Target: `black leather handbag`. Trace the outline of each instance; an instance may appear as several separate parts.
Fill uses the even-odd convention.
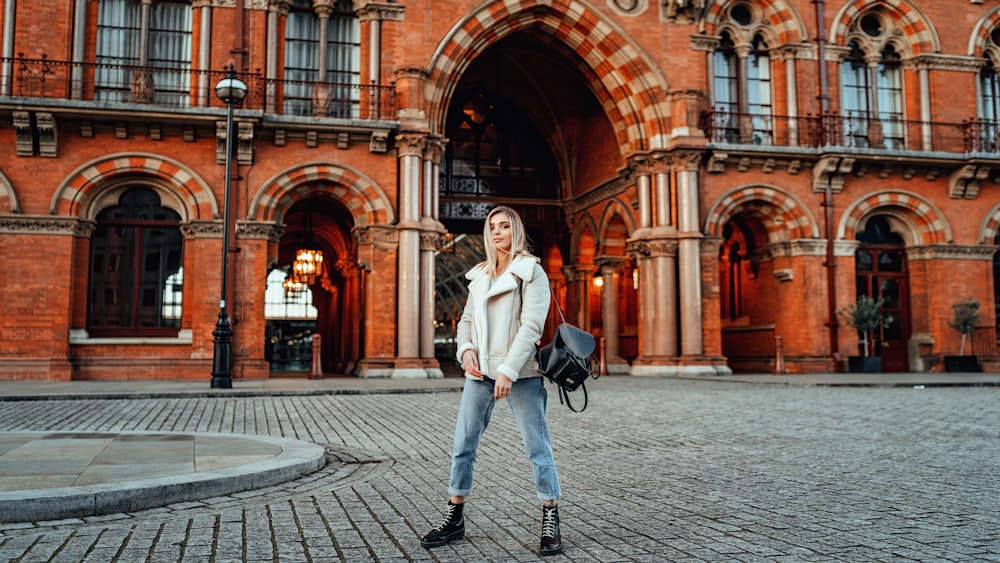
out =
[[[594,373],[594,352],[597,342],[593,335],[566,322],[558,303],[553,296],[553,300],[559,313],[561,321],[556,330],[552,342],[537,351],[537,359],[540,372],[557,386],[559,391],[560,403],[564,403],[574,412],[582,412],[588,404],[588,398],[585,382],[588,377],[598,378],[599,373]],[[578,410],[571,404],[569,394],[579,388],[583,390],[584,400],[583,407]]]

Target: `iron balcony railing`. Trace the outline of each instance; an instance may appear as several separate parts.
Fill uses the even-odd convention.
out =
[[[105,108],[112,108],[117,105],[139,104],[174,109],[225,106],[214,94],[214,86],[227,74],[225,70],[207,71],[180,68],[58,61],[49,59],[46,55],[33,59],[20,54],[13,58],[0,58],[0,97],[63,99],[93,103]],[[249,87],[241,108],[277,114],[324,117],[358,120],[396,120],[395,86],[347,84],[315,81],[267,79],[259,72],[236,73]]]
[[[820,147],[824,146],[889,150],[1000,153],[1000,122],[988,120],[969,120],[959,123],[937,122],[874,118],[860,113],[788,116],[742,113],[713,110],[702,113],[702,127],[711,142],[762,146],[803,147]]]

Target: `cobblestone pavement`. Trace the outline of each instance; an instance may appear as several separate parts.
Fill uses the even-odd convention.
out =
[[[803,387],[618,377],[591,383],[591,406],[582,414],[569,413],[550,392],[549,418],[564,494],[561,509],[565,556],[545,559],[583,561],[1000,561],[1000,388],[929,388]],[[418,538],[439,520],[445,507],[451,435],[459,400],[458,392],[412,394],[218,398],[85,399],[6,402],[0,409],[0,431],[131,431],[216,432],[284,436],[325,445],[330,463],[317,473],[278,486],[136,513],[25,524],[0,524],[0,561],[291,561],[536,561],[541,509],[509,410],[501,405],[481,446],[475,491],[468,501],[466,539],[434,550],[421,549]]]

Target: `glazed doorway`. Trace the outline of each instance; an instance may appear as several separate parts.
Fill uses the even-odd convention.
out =
[[[861,243],[855,254],[856,296],[868,295],[874,299],[883,299],[882,313],[892,317],[892,321],[875,336],[875,354],[882,356],[882,372],[903,372],[909,369],[907,344],[911,336],[910,301],[906,252],[903,238],[892,230],[886,217],[877,216],[868,220],[864,230],[858,233],[857,238]]]

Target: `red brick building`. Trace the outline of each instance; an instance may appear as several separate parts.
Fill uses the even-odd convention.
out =
[[[601,0],[398,2],[363,0],[3,0],[0,96],[0,379],[209,378],[223,284],[232,331],[233,377],[257,378],[310,369],[312,340],[325,374],[434,378],[453,363],[449,339],[466,294],[462,273],[481,256],[481,224],[489,208],[502,202],[520,210],[568,319],[602,336],[609,372],[641,375],[785,370],[792,373],[846,369],[847,357],[859,354],[859,335],[839,314],[862,294],[877,298],[892,321],[872,337],[884,371],[940,370],[945,356],[959,354],[963,335],[949,326],[953,304],[967,297],[979,301],[983,315],[967,346],[989,369],[995,360],[1000,193],[1000,8],[982,0]],[[226,106],[213,91],[231,63],[248,90],[228,127]],[[310,278],[295,270],[302,249],[322,251],[324,271]]]

